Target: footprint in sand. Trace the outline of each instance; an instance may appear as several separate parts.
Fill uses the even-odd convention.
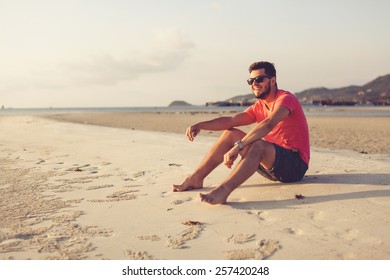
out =
[[[162,239],[159,236],[155,235],[140,235],[142,236],[138,236],[136,237],[140,240],[155,241],[159,241]]]
[[[125,250],[124,255],[130,260],[153,260],[153,257],[146,252],[145,251],[141,252],[139,251],[137,252],[129,250]]]
[[[172,249],[182,249],[187,248],[186,243],[188,241],[198,238],[200,234],[204,227],[204,225],[200,224],[195,224],[197,225],[192,225],[187,229],[180,233],[176,238],[168,236],[167,241],[167,247],[171,248]]]
[[[226,240],[228,241],[226,242],[231,242],[235,244],[242,244],[247,242],[254,241],[255,239],[255,234],[246,234],[240,233],[238,234],[234,234]]]
[[[144,182],[146,181],[148,185],[152,185],[156,183],[151,179],[156,178],[158,178],[151,172],[153,171],[139,171],[135,173],[134,173],[130,176],[124,176],[124,180],[127,181],[140,181]]]
[[[191,201],[194,199],[190,197],[189,197],[182,199],[178,199],[171,202],[171,204],[176,205],[181,204],[186,202]]]
[[[272,217],[268,211],[264,211],[254,210],[255,209],[247,211],[248,214],[253,215],[260,221],[272,221],[278,219],[273,217]]]
[[[124,191],[119,191],[115,192],[110,195],[107,196],[107,198],[118,201],[121,200],[131,200],[137,198],[137,196],[132,193],[137,192],[139,191],[137,190],[126,190]]]
[[[232,260],[263,259],[265,259],[269,257],[273,254],[279,249],[281,248],[278,241],[272,240],[265,240],[265,239],[258,242],[257,243],[255,248],[241,249],[233,250],[225,252],[225,259]]]
[[[88,202],[115,202],[128,200],[132,200],[137,199],[139,195],[135,195],[134,192],[138,192],[138,190],[128,190],[124,191],[118,191],[106,196],[106,199],[98,199],[88,200]]]

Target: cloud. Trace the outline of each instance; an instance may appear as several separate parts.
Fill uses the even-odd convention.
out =
[[[162,29],[157,31],[155,35],[146,45],[151,47],[144,53],[138,51],[121,57],[117,57],[109,53],[92,56],[90,56],[88,60],[83,62],[65,66],[72,75],[71,80],[80,85],[96,84],[107,85],[115,84],[121,81],[133,80],[143,75],[171,71],[179,68],[190,54],[190,50],[194,48],[194,44],[188,40],[177,30],[166,29]]]
[[[194,43],[184,37],[180,31],[175,29],[160,29],[155,32],[154,36],[146,42],[144,50],[135,50],[124,52],[120,54],[107,51],[97,54],[89,55],[77,60],[75,58],[49,65],[32,66],[33,70],[25,73],[15,79],[10,79],[4,80],[2,87],[0,91],[19,91],[24,89],[39,88],[53,89],[54,88],[65,88],[77,86],[110,85],[114,85],[122,81],[134,80],[144,75],[172,71],[180,67],[190,55],[190,51],[195,47]]]

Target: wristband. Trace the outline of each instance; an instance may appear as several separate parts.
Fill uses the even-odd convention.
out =
[[[234,144],[237,145],[239,148],[239,150],[242,150],[244,147],[243,143],[240,141],[238,141]]]

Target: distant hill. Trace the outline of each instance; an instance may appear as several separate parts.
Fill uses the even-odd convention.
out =
[[[301,103],[308,104],[339,105],[367,104],[384,105],[390,105],[390,74],[383,76],[381,76],[370,82],[362,86],[358,86],[354,85],[346,87],[331,89],[325,87],[311,88],[295,94]],[[249,94],[235,96],[224,101],[232,103],[252,102],[252,103],[256,101],[252,92]]]
[[[242,95],[235,96],[225,101],[228,102],[232,102],[237,103],[245,101],[254,101],[257,99],[255,98],[253,93],[248,93],[250,94]]]
[[[170,107],[179,106],[192,106],[192,105],[184,101],[175,101],[171,102],[168,106]]]
[[[318,104],[341,105],[345,103],[357,104],[367,104],[386,105],[390,105],[390,74],[383,76],[381,76],[370,82],[362,86],[351,86],[333,89],[329,89],[324,87],[310,89],[296,93],[297,98],[303,103],[313,104]]]

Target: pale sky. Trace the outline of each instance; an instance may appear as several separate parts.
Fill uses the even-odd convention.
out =
[[[187,0],[0,0],[0,106],[17,108],[50,107],[110,107],[167,106],[172,100],[184,100],[195,105],[202,105],[208,101],[225,100],[232,96],[251,93],[246,81],[249,75],[247,69],[251,62],[265,60],[275,63],[279,87],[294,92],[321,86],[332,88],[353,85],[362,85],[381,75],[390,74],[390,0],[329,0],[325,1],[309,0],[229,0],[225,1]]]

